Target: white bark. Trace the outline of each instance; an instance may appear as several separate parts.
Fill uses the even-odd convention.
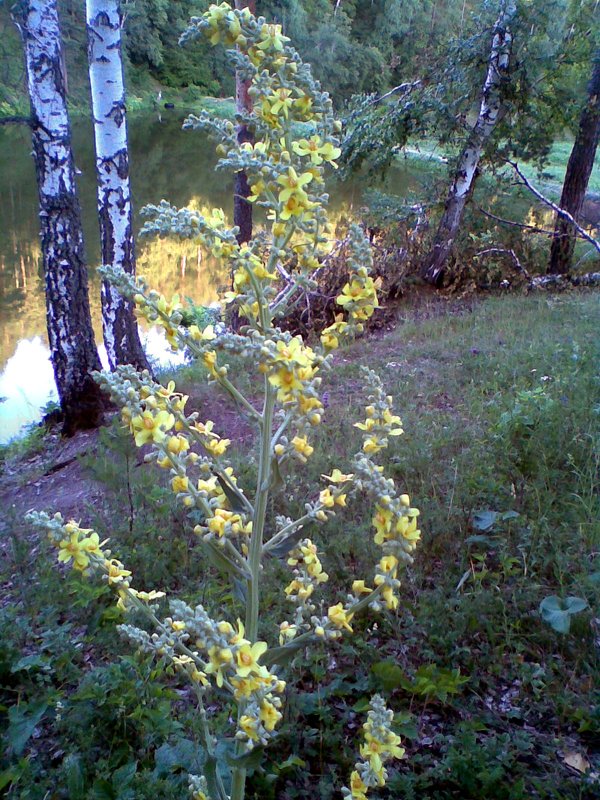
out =
[[[507,80],[512,42],[510,26],[516,13],[516,0],[502,0],[498,18],[495,24],[486,77],[482,89],[480,108],[477,120],[471,132],[466,146],[459,158],[446,201],[445,210],[439,225],[432,251],[425,262],[423,275],[431,283],[438,283],[460,227],[465,206],[473,188],[478,166],[486,144],[490,137],[503,112],[503,84]]]
[[[96,163],[98,183],[98,207],[103,265],[119,266],[131,274],[135,274],[135,261],[127,137],[125,96],[121,56],[121,16],[118,0],[86,0],[86,15],[88,34],[89,69],[96,150]],[[111,370],[121,363],[132,363],[140,367],[147,367],[130,302],[123,299],[116,289],[105,281],[102,286],[102,309],[104,340]]]
[[[47,327],[52,363],[62,408],[65,415],[65,428],[68,432],[82,426],[96,424],[104,402],[90,373],[100,368],[91,321],[80,212],[75,183],[70,126],[66,103],[62,50],[56,0],[31,0],[14,9],[15,19],[23,39],[31,115],[30,123],[40,209],[41,245],[46,293]]]

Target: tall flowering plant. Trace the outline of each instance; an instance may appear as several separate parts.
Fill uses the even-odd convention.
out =
[[[254,144],[238,143],[232,123],[201,116],[188,118],[187,126],[211,131],[217,138],[222,168],[247,171],[252,189],[251,201],[266,209],[268,224],[249,243],[240,245],[220,209],[206,217],[190,209],[177,210],[165,202],[147,209],[146,232],[196,239],[232,270],[232,289],[222,297],[223,306],[236,309],[244,323],[237,333],[181,326],[181,308],[177,296],[170,301],[120,272],[105,270],[125,294],[134,297],[140,316],[163,327],[173,349],[184,348],[204,363],[210,380],[231,396],[257,430],[257,485],[252,495],[241,485],[227,456],[232,442],[215,429],[214,423],[186,410],[186,399],[171,383],[165,388],[146,373],[123,367],[98,379],[120,406],[122,419],[139,446],[150,445],[148,459],[169,474],[171,488],[194,522],[194,530],[215,565],[234,582],[245,607],[243,618],[214,618],[201,604],[193,607],[154,588],[136,587],[129,571],[92,530],[57,515],[31,514],[58,549],[58,559],[87,574],[100,574],[117,593],[119,609],[131,617],[119,627],[124,636],[192,685],[197,701],[205,759],[203,776],[189,776],[193,800],[243,800],[248,768],[276,734],[285,701],[284,669],[302,649],[318,641],[331,642],[352,631],[353,620],[364,610],[397,609],[400,564],[410,562],[419,537],[418,512],[376,461],[391,437],[402,434],[401,422],[377,374],[365,369],[365,383],[371,387],[364,419],[356,423],[364,441],[345,472],[335,464],[305,503],[303,514],[294,519],[279,515],[267,520],[272,490],[294,464],[304,465],[313,453],[311,434],[322,421],[321,376],[340,340],[360,333],[378,304],[369,244],[357,225],[349,230],[348,280],[337,300],[340,312],[314,347],[277,327],[277,320],[314,285],[314,273],[331,246],[323,182],[324,167],[333,166],[340,153],[332,105],[278,27],[223,2],[192,21],[184,39],[207,35],[212,43],[229,44],[231,61],[251,83],[252,113],[239,119],[253,130]],[[356,498],[372,497],[374,540],[381,553],[373,569],[351,583],[343,596],[325,599],[328,576],[320,560],[318,545],[305,535],[308,526],[324,525]],[[344,792],[347,797],[363,799],[370,788],[385,784],[385,760],[403,755],[398,738],[390,729],[391,715],[377,696],[369,713],[360,759]],[[275,558],[285,558],[291,574],[284,591],[291,612],[265,642],[259,639],[262,576]],[[232,707],[231,748],[218,746],[207,698],[213,696]],[[230,373],[227,356],[244,357],[257,378],[259,399],[245,396]],[[299,122],[311,132],[299,137]]]

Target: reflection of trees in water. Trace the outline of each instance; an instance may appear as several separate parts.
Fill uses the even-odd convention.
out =
[[[2,193],[0,208],[0,369],[14,351],[18,340],[39,335],[45,338],[45,303],[40,275],[39,221],[37,215],[37,193],[27,131],[6,127],[0,130],[0,186]],[[138,211],[146,203],[157,203],[164,198],[178,207],[187,206],[208,212],[214,207],[221,207],[232,220],[233,178],[229,173],[215,170],[214,144],[198,131],[181,131],[181,118],[165,114],[162,124],[154,117],[132,115],[130,123],[130,155],[135,228],[138,232],[143,222]],[[154,288],[166,295],[178,294],[205,305],[215,300],[217,288],[227,282],[226,268],[192,243],[168,239],[138,239],[138,270]],[[99,299],[100,283],[94,267],[99,262],[99,249],[92,127],[89,120],[81,119],[74,124],[73,143],[76,163],[81,172],[78,179],[90,274],[90,296],[94,329],[99,342],[101,334]],[[431,194],[432,175],[416,162],[401,162],[389,172],[382,189],[402,197],[421,198]],[[333,229],[361,214],[363,180],[339,183],[334,177],[325,189],[331,193],[329,212]],[[264,221],[264,212],[257,208],[256,219],[258,226]],[[506,201],[514,214],[514,197]],[[528,204],[523,202],[522,215],[526,216]]]

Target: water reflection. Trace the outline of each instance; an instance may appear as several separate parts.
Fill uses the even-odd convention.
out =
[[[43,408],[53,401],[59,401],[50,358],[49,348],[39,335],[29,339],[22,339],[0,375],[0,443],[5,443],[19,434],[24,426],[40,420]],[[177,366],[185,362],[185,354],[172,352],[162,329],[154,327],[140,331],[142,342],[151,364],[155,367]],[[104,344],[99,344],[98,351],[104,369],[108,369],[108,361]]]

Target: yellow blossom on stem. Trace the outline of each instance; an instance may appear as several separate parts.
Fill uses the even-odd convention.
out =
[[[131,419],[131,429],[134,436],[136,445],[140,447],[150,442],[162,442],[165,438],[166,432],[172,428],[175,422],[174,416],[166,411],[162,410],[153,415],[152,411],[143,411],[141,415],[136,416]]]
[[[336,628],[341,629],[343,628],[352,634],[352,629],[349,623],[351,622],[354,615],[346,611],[341,602],[328,609],[328,617],[331,622]]]

